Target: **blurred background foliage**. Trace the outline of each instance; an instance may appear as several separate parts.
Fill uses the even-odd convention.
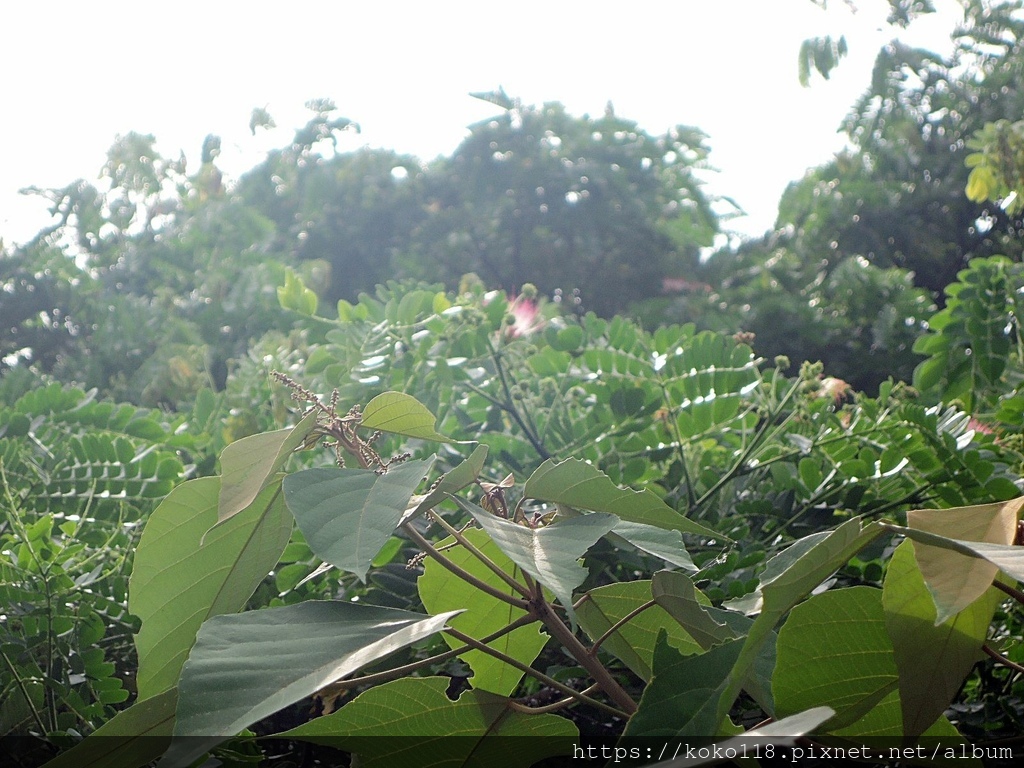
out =
[[[289,324],[276,310],[275,292],[287,266],[298,271],[324,302],[350,301],[388,279],[424,278],[454,289],[466,273],[513,294],[525,281],[603,317],[630,314],[652,328],[663,322],[695,322],[699,328],[754,333],[758,354],[823,361],[831,374],[872,392],[888,376],[908,380],[920,359],[911,351],[930,311],[945,304],[945,289],[972,258],[999,255],[1020,262],[1022,165],[1019,128],[1024,107],[1021,4],[963,0],[964,20],[952,33],[952,53],[940,55],[893,41],[879,52],[872,81],[843,124],[849,147],[792,184],[782,199],[775,229],[743,243],[726,235],[735,204],[707,195],[701,182],[712,170],[704,134],[684,125],[654,136],[608,107],[600,116],[572,116],[559,104],[527,105],[501,91],[476,95],[494,105],[494,117],[476,124],[451,155],[425,160],[371,147],[339,152],[338,138],[359,128],[326,99],[309,102],[311,117],[292,140],[238,180],[225,180],[217,167],[220,139],[208,136],[197,163],[159,157],[153,135],[119,135],[95,184],[81,179],[60,189],[32,190],[50,202],[54,223],[26,245],[5,248],[0,264],[5,313],[0,333],[0,371],[16,364],[129,401],[177,409],[203,385],[220,391],[253,342],[269,331],[288,333]],[[930,3],[891,3],[891,16],[905,26],[931,11]],[[827,74],[842,57],[815,51],[811,40],[808,69]],[[257,109],[250,124],[255,132],[273,118]]]

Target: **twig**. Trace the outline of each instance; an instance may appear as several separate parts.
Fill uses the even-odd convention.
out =
[[[532,609],[553,635],[593,678],[613,701],[630,715],[636,712],[637,704],[619,684],[605,667],[594,657],[590,655],[588,650],[558,616],[554,612],[550,604],[545,601],[537,601],[532,604]]]
[[[437,523],[443,528],[460,544],[478,559],[507,584],[525,598],[529,599],[531,595],[528,588],[519,583],[511,576],[497,565],[474,545],[458,530],[449,524],[432,510],[427,513],[431,520]]]
[[[1024,666],[1012,661],[985,644],[983,644],[982,649],[986,654],[995,660],[995,661],[1008,667],[1019,673],[1024,673]]]
[[[455,630],[448,628],[447,633],[470,646],[504,662],[544,683],[553,688],[559,690],[578,701],[594,706],[627,720],[630,715],[573,689],[534,669],[528,665],[494,649],[484,643]]]
[[[542,714],[556,711],[577,702],[576,697],[567,697],[551,704],[539,707],[531,707],[515,701],[509,701],[508,706],[515,711],[527,714]],[[582,691],[580,695],[586,695],[600,689],[600,687],[595,683]]]
[[[594,642],[589,651],[591,656],[596,656],[598,650],[605,640],[620,629],[624,625],[644,611],[658,604],[652,599],[633,610],[621,619],[616,622],[607,630]]]
[[[993,581],[993,586],[1012,597],[1018,602],[1024,605],[1024,592],[1005,584],[998,580]]]
[[[26,688],[13,663],[5,652],[0,651],[0,653],[9,668],[16,683],[41,733],[46,733],[47,729]]]
[[[437,550],[434,546],[408,523],[401,528],[413,541],[431,557],[447,570],[478,589],[502,601],[525,611],[530,611],[530,604],[524,599],[515,597],[481,580],[454,563]]]
[[[457,648],[392,669],[364,676],[333,682],[318,692],[322,695],[336,695],[351,688],[364,685],[373,685],[404,676],[425,666],[439,663],[460,655],[474,648],[467,643]],[[537,622],[533,616],[523,616],[501,629],[483,638],[480,642],[489,643],[504,636],[519,628]]]

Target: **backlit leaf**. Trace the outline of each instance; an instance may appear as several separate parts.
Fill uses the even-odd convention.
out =
[[[283,503],[279,477],[263,490],[246,509],[211,531],[217,520],[217,501],[221,478],[209,477],[189,481],[179,486],[152,512],[137,549],[129,585],[129,610],[140,618],[143,624],[135,639],[138,656],[137,688],[140,701],[175,687],[181,668],[203,622],[211,616],[239,611],[277,562],[288,541],[294,524]]]
[[[655,646],[659,631],[666,631],[668,644],[684,655],[699,653],[704,649],[661,607],[656,605],[641,612],[622,625],[604,640],[602,648],[616,656],[641,678],[648,681],[651,677]],[[591,590],[580,604],[577,614],[580,624],[594,642],[613,626],[632,612],[651,600],[651,582],[646,579],[607,585]]]
[[[1018,580],[1024,580],[1024,547],[1015,545],[1001,545],[959,540],[920,530],[887,524],[883,524],[886,529],[903,535],[914,541],[935,547],[946,549],[976,558],[981,558],[995,565],[1006,574]]]
[[[914,548],[917,562],[938,609],[935,623],[941,623],[978,599],[991,585],[999,570],[996,565],[985,560],[960,554],[951,550],[927,545],[921,542]],[[1024,501],[1022,497],[1010,502],[936,510],[914,510],[907,513],[908,526],[954,539],[1000,545],[1011,545],[1016,535],[1018,518]]]
[[[223,522],[246,508],[266,485],[272,476],[282,468],[290,454],[303,443],[316,424],[316,412],[310,412],[295,427],[245,437],[230,444],[222,451],[220,459],[222,476],[219,501],[218,524]]]
[[[936,607],[916,562],[913,543],[905,541],[897,547],[887,568],[882,597],[887,630],[893,645],[899,677],[899,688],[903,720],[903,735],[915,739],[936,721],[956,695],[975,663],[983,657],[981,647],[987,637],[988,627],[1001,596],[994,588],[956,615],[936,625]]]
[[[374,397],[362,410],[362,427],[437,442],[451,443],[451,439],[440,434],[435,431],[436,418],[428,409],[412,396],[399,392],[386,392]]]
[[[214,617],[204,624],[181,675],[174,740],[160,766],[186,766],[216,745],[250,725],[387,655],[440,631],[454,613],[447,613],[432,617],[400,610],[338,601],[311,601],[289,606]]]
[[[860,719],[897,688],[897,673],[892,644],[886,631],[881,590],[866,586],[829,591],[812,597],[795,607],[779,632],[777,644],[777,663],[772,681],[777,715],[783,716],[827,703],[837,712],[829,724],[829,730],[840,729]]]
[[[593,511],[611,513],[628,522],[637,523],[724,540],[729,540],[720,534],[684,517],[670,507],[649,489],[638,491],[620,488],[603,472],[582,460],[572,459],[558,462],[548,459],[526,481],[524,492],[526,497]]]
[[[423,574],[416,582],[424,608],[432,614],[461,609],[465,611],[449,620],[450,627],[477,639],[481,639],[524,616],[526,612],[481,591],[428,557]],[[501,695],[512,695],[524,673],[499,659],[477,650],[471,650],[459,657],[473,669],[472,683],[475,688]],[[522,627],[489,644],[492,648],[523,663],[532,663],[548,640],[548,636],[539,632],[536,625]],[[471,553],[459,545],[445,551],[445,555],[454,563],[484,582],[512,596],[521,596]],[[521,572],[482,530],[468,530],[463,535],[497,565],[515,578],[521,578]],[[444,638],[450,647],[462,646],[461,642],[444,633]]]
[[[437,766],[530,766],[548,757],[570,754],[580,736],[572,721],[550,714],[531,715],[511,710],[506,699],[484,691],[466,690],[454,702],[445,695],[451,679],[445,677],[399,679],[367,690],[336,712],[275,736],[327,745],[357,754],[361,768],[433,768]]]

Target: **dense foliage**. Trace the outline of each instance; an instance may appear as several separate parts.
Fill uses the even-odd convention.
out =
[[[881,750],[921,743],[1000,751],[1024,732],[1024,575],[1019,548],[1024,465],[1024,273],[1021,266],[1020,4],[967,1],[950,57],[890,44],[880,54],[873,83],[845,125],[852,147],[790,187],[773,233],[711,252],[726,203],[704,195],[705,137],[694,127],[653,135],[615,113],[576,117],[556,103],[530,107],[500,92],[480,95],[496,108],[451,155],[429,162],[379,149],[342,150],[358,127],[325,100],[310,102],[310,122],[237,183],[221,177],[218,138],[207,137],[197,168],[159,156],[149,135],[118,136],[99,180],[47,191],[55,224],[0,260],[0,760],[21,767],[191,765],[209,752],[224,765],[336,762],[335,747],[373,765],[429,765],[421,742],[438,736],[435,761],[521,766],[592,743],[637,749],[634,762],[661,762],[661,744],[771,744],[797,760],[827,746]],[[801,52],[805,75],[830,72],[846,49],[836,35],[809,41]],[[931,3],[891,1],[891,22],[903,27],[932,12]]]

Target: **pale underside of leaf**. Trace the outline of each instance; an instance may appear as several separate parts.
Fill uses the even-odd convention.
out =
[[[385,656],[442,630],[455,611],[432,617],[400,610],[335,601],[311,601],[289,606],[216,617],[206,622],[182,671],[174,732],[175,738],[161,766],[185,766],[212,747],[246,727]]]
[[[218,514],[218,525],[249,506],[273,475],[281,470],[291,453],[303,443],[316,424],[316,411],[311,411],[293,427],[245,437],[226,446],[222,452],[220,459],[222,475]]]
[[[999,569],[995,564],[985,560],[963,555],[951,550],[927,545],[922,542],[915,548],[916,559],[937,607],[936,624],[941,623],[965,608],[979,598],[991,585]],[[1013,543],[1017,530],[1017,524],[1024,497],[1009,502],[938,510],[914,510],[907,513],[908,527],[944,536],[950,539],[1007,546]]]

